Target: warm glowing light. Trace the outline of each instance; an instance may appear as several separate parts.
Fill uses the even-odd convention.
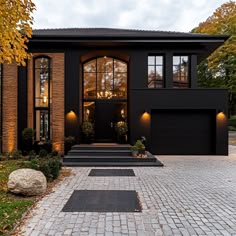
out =
[[[90,110],[88,109],[86,109],[86,114],[89,115],[90,114]]]
[[[149,113],[148,112],[144,112],[141,117],[141,120],[145,121],[149,121],[151,117]]]
[[[43,103],[47,103],[47,96],[43,96]]]
[[[124,109],[121,109],[121,115],[124,115]]]
[[[62,142],[58,141],[59,142],[55,141],[53,143],[53,150],[57,151],[59,153],[63,153],[63,146]]]
[[[78,117],[77,116],[73,110],[71,110],[71,111],[67,113],[66,118],[70,120],[74,120]]]
[[[219,120],[221,121],[226,120],[226,116],[223,112],[219,112],[216,117],[218,121]]]

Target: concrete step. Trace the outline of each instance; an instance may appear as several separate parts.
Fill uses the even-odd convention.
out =
[[[87,149],[79,150],[81,149],[75,150],[73,149],[69,151],[67,155],[70,156],[103,156],[131,156],[131,151],[129,150],[115,150],[97,149]]]
[[[80,167],[88,167],[86,166],[93,167],[128,167],[132,166],[133,167],[163,167],[163,165],[161,162],[157,161],[158,162],[62,162],[63,166]]]
[[[90,156],[74,156],[68,155],[63,158],[63,162],[101,162],[156,162],[156,158],[152,156],[145,158],[137,158],[130,156]]]
[[[79,144],[81,145],[76,145],[72,146],[71,150],[130,150],[131,145],[129,144],[116,144],[112,145],[100,144],[98,145],[94,144]]]

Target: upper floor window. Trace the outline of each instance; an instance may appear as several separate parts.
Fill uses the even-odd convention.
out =
[[[148,56],[148,88],[163,88],[164,86],[163,78],[164,64],[164,60],[163,56]]]
[[[120,60],[109,57],[103,56],[105,57],[100,57],[91,60],[87,62],[83,65],[83,72],[84,93],[83,95],[84,99],[127,99],[127,63]]]
[[[173,56],[173,87],[176,88],[188,88],[189,86],[189,57],[187,56]]]

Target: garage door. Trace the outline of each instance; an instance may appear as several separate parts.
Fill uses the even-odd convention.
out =
[[[153,110],[151,116],[151,150],[154,154],[173,155],[200,155],[215,154],[215,110]]]

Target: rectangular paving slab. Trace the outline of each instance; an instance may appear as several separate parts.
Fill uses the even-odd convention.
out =
[[[89,176],[95,176],[93,177],[98,176],[135,176],[133,169],[92,169],[89,174]]]
[[[141,207],[137,195],[136,191],[120,190],[75,190],[62,210],[64,212],[141,212]]]

